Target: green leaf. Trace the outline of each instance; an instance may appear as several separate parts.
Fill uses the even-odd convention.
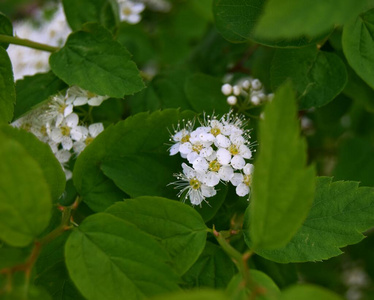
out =
[[[299,47],[312,44],[321,39],[324,38],[325,34],[312,39],[307,37],[303,37],[296,39],[264,39],[253,33],[256,24],[263,13],[264,7],[266,2],[262,0],[214,0],[213,7],[213,12],[215,19],[215,23],[218,30],[223,36],[223,37],[232,42],[244,42],[250,40],[254,41],[254,42],[270,46],[281,47]]]
[[[116,1],[110,0],[97,0],[93,1],[87,0],[82,0],[78,1],[72,0],[62,0],[63,5],[65,14],[70,27],[75,31],[80,29],[84,23],[91,22],[96,22],[105,27],[109,29],[113,29],[119,22],[118,9],[118,5]]]
[[[82,300],[84,299],[74,285],[69,276],[68,271],[65,265],[64,247],[70,232],[65,232],[65,233],[49,243],[43,246],[41,254],[40,254],[36,263],[36,272],[35,285],[40,286],[47,290],[50,294],[54,296],[54,299],[69,300]]]
[[[222,114],[226,113],[230,110],[230,106],[227,104],[226,97],[222,94],[221,90],[222,82],[220,79],[207,75],[198,73],[193,75],[188,78],[185,84],[185,89],[186,95],[191,105],[195,111],[200,112],[209,112],[213,111],[218,114]]]
[[[295,99],[291,86],[288,82],[276,92],[274,100],[265,107],[265,119],[260,126],[259,144],[260,146],[253,177],[253,192],[250,209],[246,211],[246,217],[250,217],[250,228],[244,231],[245,236],[250,234],[255,252],[264,249],[278,248],[286,245],[297,231],[305,219],[313,201],[314,191],[314,177],[315,171],[313,166],[306,167],[306,144],[304,139],[300,137],[298,121],[296,117],[297,113]]]
[[[108,128],[93,141],[78,158],[74,170],[73,179],[78,192],[92,209],[105,209],[116,201],[121,201],[124,197],[120,193],[105,194],[101,197],[99,195],[111,190],[109,186],[114,186],[113,181],[119,188],[130,196],[135,197],[147,195],[154,196],[160,196],[176,199],[177,192],[167,184],[176,180],[172,175],[181,169],[181,159],[175,156],[169,156],[167,143],[170,137],[169,132],[180,120],[192,118],[193,114],[188,112],[182,113],[177,110],[170,109],[151,113],[142,113],[128,118]],[[97,206],[97,196],[106,200],[105,205]]]
[[[207,228],[201,216],[191,207],[182,203],[164,198],[156,197],[140,197],[135,199],[127,199],[122,203],[117,203],[107,209],[106,212],[118,217],[135,225],[140,229],[154,237],[169,254],[173,262],[173,266],[178,274],[182,275],[193,265],[203,250],[205,245],[207,233]]]
[[[320,299],[327,300],[343,300],[343,298],[336,294],[324,288],[312,285],[307,285],[303,284],[305,285],[295,285],[282,292],[280,299],[281,300],[293,300],[297,299],[310,300]]]
[[[11,121],[13,116],[14,108],[14,104],[16,100],[16,97],[14,83],[12,68],[12,65],[6,50],[0,47],[0,123],[6,123]]]
[[[2,160],[0,167],[0,239],[12,246],[26,246],[44,230],[48,225],[51,214],[51,204],[50,193],[42,171],[38,164],[26,151],[19,143],[7,137],[3,134],[0,134],[0,156]]]
[[[13,27],[11,22],[7,17],[7,16],[0,12],[0,34],[2,34],[12,36],[13,34]],[[0,43],[0,47],[7,49],[9,44],[7,43]]]
[[[260,271],[256,270],[250,270],[251,281],[256,284],[257,288],[261,288],[262,292],[256,295],[255,299],[262,300],[278,300],[280,295],[280,290],[270,277],[264,273]],[[226,292],[230,295],[232,300],[246,300],[251,298],[252,292],[245,288],[241,274],[236,274],[232,279],[227,287]]]
[[[56,158],[48,145],[40,141],[32,134],[22,130],[8,126],[0,126],[0,133],[18,142],[23,148],[38,164],[42,171],[44,175],[45,180],[49,187],[51,198],[53,202],[57,202],[57,201],[64,191],[65,189],[66,178],[60,164]]]
[[[53,71],[56,75],[70,85],[77,85],[98,95],[105,95],[118,98],[140,91],[144,86],[138,70],[135,64],[131,59],[130,53],[122,46],[118,42],[114,41],[109,31],[95,23],[89,23],[84,26],[82,30],[72,33],[68,38],[64,47],[50,56],[50,64]]]
[[[46,73],[42,73],[24,77],[23,79],[16,82],[16,104],[14,110],[14,120],[20,117],[24,114],[35,108],[40,104],[45,101],[51,96],[57,93],[68,86],[51,72]]]
[[[257,251],[258,254],[268,259],[283,263],[295,262],[318,261],[327,259],[342,254],[340,248],[360,242],[365,236],[361,233],[374,226],[374,193],[372,188],[364,187],[357,188],[360,183],[351,181],[342,181],[332,182],[332,178],[326,177],[319,177],[317,180],[314,203],[305,222],[294,237],[284,248],[275,250],[263,251]]]
[[[214,290],[208,289],[203,290],[205,289],[199,290],[193,290],[185,291],[177,293],[165,295],[158,297],[152,298],[152,300],[227,300],[231,299],[229,298],[221,291]]]
[[[0,270],[12,267],[18,264],[22,264],[25,263],[30,255],[31,249],[31,247],[24,248],[12,247],[9,246],[5,244],[0,244]]]
[[[365,1],[358,2],[354,0],[338,1],[310,0],[305,1],[291,0],[270,0],[266,2],[262,15],[258,21],[255,30],[255,35],[265,39],[274,39],[297,38],[304,35],[311,38],[331,32],[336,25],[342,25],[361,11],[365,4]]]
[[[90,299],[122,299],[138,299],[172,291],[178,290],[178,278],[167,263],[168,255],[153,238],[139,230],[135,226],[109,214],[99,213],[85,219],[76,231],[72,232],[65,247],[66,264],[72,279],[85,298]]]
[[[278,49],[275,53],[272,64],[271,71],[271,83],[274,90],[282,84],[286,79],[291,78],[297,93],[297,97],[300,104],[300,109],[307,109],[313,107],[319,107],[324,105],[333,100],[343,89],[347,81],[347,72],[344,64],[338,56],[332,53],[320,51],[314,46],[297,49]]]
[[[43,289],[39,288],[40,287],[30,286],[25,284],[22,286],[13,287],[12,291],[8,294],[2,295],[2,300],[26,300],[24,299],[31,300],[52,300],[51,296]]]
[[[373,38],[374,32],[374,9],[371,9],[360,15],[354,20],[344,26],[342,39],[343,49],[345,55],[350,65],[361,78],[370,86],[374,89],[374,71],[372,67],[374,63],[374,42]]]
[[[211,242],[207,241],[204,251],[194,265],[188,271],[183,277],[183,279],[188,288],[192,288],[196,287],[203,288],[201,287],[221,288],[225,288],[230,281],[233,276],[236,272],[236,267],[232,261],[222,249],[222,248],[216,245]]]

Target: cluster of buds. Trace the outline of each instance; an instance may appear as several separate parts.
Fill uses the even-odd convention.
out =
[[[249,78],[247,79],[243,79],[239,81],[234,85],[227,83],[222,86],[221,90],[224,95],[227,96],[227,103],[232,106],[236,105],[239,99],[247,104],[250,104],[256,106],[261,104],[267,101],[271,101],[273,94],[266,94],[263,87],[262,83],[257,79],[253,79]]]
[[[207,198],[215,196],[217,192],[215,188],[220,182],[226,183],[230,183],[236,187],[236,192],[238,196],[244,196],[249,195],[252,179],[253,165],[247,162],[252,158],[252,146],[250,142],[249,130],[245,129],[246,123],[243,117],[229,112],[218,119],[214,116],[207,116],[200,122],[200,126],[194,129],[195,121],[189,121],[182,126],[179,124],[172,134],[170,141],[174,143],[169,150],[171,156],[180,153],[182,158],[186,159],[188,163],[182,163],[183,173],[174,174],[178,181],[172,183],[180,190],[178,197],[182,196],[185,201],[188,197],[192,205],[200,205]]]
[[[80,106],[86,104],[93,106],[97,106],[110,97],[104,96],[99,96],[75,86],[67,90],[65,95],[58,94],[54,96],[46,103],[14,121],[11,125],[15,127],[23,129],[34,134],[40,140],[48,144],[64,169],[67,179],[71,178],[71,172],[66,165],[73,154],[78,155],[82,152],[87,145],[90,144],[95,137],[104,130],[103,123],[96,123],[86,126],[81,123],[78,115],[73,112],[75,106]]]

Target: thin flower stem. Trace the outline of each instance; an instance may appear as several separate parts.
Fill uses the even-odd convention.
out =
[[[24,46],[31,48],[48,52],[56,52],[60,48],[52,46],[35,42],[33,41],[16,37],[5,35],[0,34],[0,42],[8,43],[17,45]]]
[[[216,239],[219,244],[222,248],[231,258],[235,264],[239,271],[242,276],[244,282],[244,286],[251,291],[250,299],[252,300],[256,298],[257,295],[264,293],[264,289],[256,284],[251,278],[248,266],[248,260],[254,253],[251,249],[243,254],[242,254],[230,245],[221,233],[216,231],[214,226],[212,232]]]

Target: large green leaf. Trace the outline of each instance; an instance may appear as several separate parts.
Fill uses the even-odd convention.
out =
[[[205,287],[218,288],[225,288],[237,270],[233,262],[222,249],[222,248],[208,241],[203,252],[197,261],[183,277],[185,284],[190,288],[197,287],[201,288]]]
[[[260,0],[214,0],[213,7],[213,11],[215,19],[215,23],[218,30],[227,40],[234,42],[243,42],[249,40],[266,45],[280,47],[299,47],[314,43],[323,38],[325,34],[319,36],[313,39],[306,37],[302,37],[295,39],[286,39],[282,38],[270,39],[265,39],[253,33],[255,26],[263,12],[266,1]]]
[[[12,68],[11,62],[7,53],[1,46],[0,48],[0,123],[6,123],[11,121],[13,116],[14,108],[14,104],[16,100],[15,88],[14,83]]]
[[[0,132],[0,156],[2,160],[0,167],[0,239],[13,246],[26,246],[34,240],[47,226],[50,218],[52,205],[49,190],[43,172],[38,164],[17,141],[10,139]]]
[[[169,156],[167,143],[169,139],[169,132],[180,120],[190,118],[194,115],[188,112],[182,113],[177,110],[171,110],[158,111],[151,114],[145,113],[138,114],[109,127],[92,142],[78,158],[75,165],[73,177],[77,190],[87,204],[95,210],[105,209],[113,202],[122,200],[123,196],[116,192],[111,194],[104,193],[105,205],[99,206],[95,198],[104,192],[109,191],[114,182],[120,189],[132,197],[148,195],[153,196],[161,196],[176,199],[177,192],[171,187],[166,187],[169,183],[175,181],[173,174],[181,170],[181,158]]]
[[[51,72],[36,74],[32,76],[26,76],[21,80],[16,81],[16,104],[14,110],[14,119],[21,117],[21,116],[34,108],[39,104],[45,101],[52,95],[56,94],[63,89],[68,86]]]
[[[124,202],[115,204],[106,210],[106,212],[125,220],[135,225],[140,229],[155,237],[168,252],[172,260],[177,273],[181,275],[187,271],[197,259],[203,250],[206,242],[207,228],[202,218],[193,208],[182,203],[164,198],[156,197],[141,197],[134,199],[126,199]]]
[[[45,180],[48,185],[51,197],[54,202],[58,202],[57,201],[64,191],[65,189],[66,178],[60,164],[56,158],[48,145],[40,141],[32,134],[22,130],[5,125],[0,127],[0,132],[6,136],[18,142],[23,148],[38,164],[42,171],[44,175]]]
[[[3,35],[1,34],[12,36],[13,34],[13,27],[11,22],[4,14],[0,12],[0,35]],[[7,43],[0,43],[0,47],[7,49],[7,48],[9,44]]]
[[[315,197],[314,203],[307,218],[302,226],[293,238],[284,248],[275,250],[263,251],[257,251],[258,254],[268,259],[282,263],[297,262],[318,261],[330,258],[342,254],[340,248],[360,242],[365,236],[361,233],[374,226],[374,192],[373,188],[363,187],[358,188],[359,183],[351,181],[342,181],[332,182],[332,178],[326,177],[319,177],[317,181]]]
[[[297,93],[301,109],[307,109],[313,107],[319,107],[324,105],[333,100],[343,89],[347,81],[347,72],[344,64],[338,56],[332,53],[320,51],[314,46],[297,49],[277,49],[274,56],[271,69],[271,83],[274,90],[282,84],[286,79],[291,78]]]
[[[63,0],[64,11],[68,22],[70,26],[74,31],[80,29],[84,23],[91,22],[96,22],[101,24],[109,29],[113,29],[117,25],[119,21],[118,12],[118,5],[116,1],[112,0],[82,0],[78,1],[72,0]]]
[[[288,82],[276,92],[274,100],[265,108],[265,120],[260,124],[259,149],[253,177],[253,193],[250,206],[246,213],[246,217],[250,217],[250,228],[245,229],[244,234],[251,236],[255,252],[263,249],[278,248],[287,244],[302,224],[306,217],[313,201],[314,191],[314,166],[306,167],[306,144],[304,139],[300,137],[295,98],[290,84]]]
[[[337,25],[341,25],[351,18],[358,14],[365,5],[365,1],[348,0],[342,1],[310,0],[305,1],[293,0],[267,0],[262,15],[259,20],[255,30],[256,35],[264,39],[297,38],[304,35],[312,38],[331,31]]]
[[[139,299],[171,291],[178,290],[178,278],[167,263],[169,259],[168,255],[152,237],[138,229],[133,225],[109,214],[103,213],[98,213],[87,218],[69,237],[65,247],[66,264],[72,279],[82,294],[88,299],[114,299]]]
[[[282,292],[281,297],[278,299],[283,300],[296,300],[294,299],[311,300],[319,299],[328,300],[342,300],[344,299],[340,296],[324,288],[316,286],[311,285],[307,285],[303,284],[305,285],[295,285],[289,288]]]
[[[343,49],[345,55],[350,65],[361,78],[374,89],[374,71],[372,67],[374,63],[374,42],[373,38],[374,32],[374,9],[371,9],[360,15],[354,20],[344,26],[342,39]]]
[[[145,88],[135,63],[131,59],[130,53],[120,44],[113,40],[111,33],[109,31],[95,23],[87,23],[81,30],[73,33],[69,36],[64,47],[50,56],[50,64],[54,73],[63,80],[70,85],[77,85],[83,88],[99,95],[104,95],[121,98],[125,95],[133,94]]]

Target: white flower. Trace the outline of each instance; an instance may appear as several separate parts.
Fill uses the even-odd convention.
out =
[[[77,86],[71,86],[67,91],[66,95],[67,101],[72,102],[74,106],[79,106],[87,104],[91,106],[100,106],[103,101],[111,97],[107,96],[103,96],[97,95],[89,91],[83,89]]]
[[[176,185],[176,188],[180,188],[181,190],[178,194],[178,198],[184,194],[184,200],[188,198],[192,205],[200,205],[203,200],[204,202],[206,198],[216,196],[216,191],[213,187],[207,186],[204,182],[206,178],[205,173],[196,171],[184,163],[182,165],[183,173],[177,174],[176,176],[178,180],[172,184]]]
[[[47,122],[50,121],[55,121],[55,126],[59,126],[67,116],[69,116],[73,111],[73,100],[71,99],[67,99],[62,95],[56,95],[54,96],[53,96],[50,102],[49,102],[47,111],[43,114],[42,119]]]
[[[73,148],[75,152],[75,153],[80,154],[85,148],[87,146],[104,130],[103,124],[101,123],[93,123],[95,124],[91,124],[88,128],[88,133],[86,137],[85,135],[85,138],[81,140],[79,140],[73,143]]]
[[[72,113],[66,117],[58,126],[52,129],[50,136],[52,140],[57,143],[61,143],[62,147],[66,150],[70,150],[73,146],[73,140],[78,141],[85,138],[88,133],[88,129],[83,126],[78,126],[79,118],[75,113]]]
[[[120,11],[120,17],[122,21],[126,21],[127,23],[134,24],[139,23],[141,19],[140,13],[145,9],[145,5],[142,3],[137,3],[127,0],[121,0],[119,1]]]
[[[252,164],[246,164],[244,168],[243,169],[243,173],[245,174],[239,173],[235,173],[230,180],[231,183],[235,186],[236,186],[236,191],[237,195],[242,197],[248,194],[249,194],[252,181],[252,175],[254,167]]]

